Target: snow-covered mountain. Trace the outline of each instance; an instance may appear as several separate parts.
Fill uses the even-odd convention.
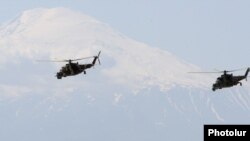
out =
[[[243,83],[244,87],[236,87],[214,92],[210,90],[216,76],[194,74],[186,73],[192,71],[200,71],[200,68],[179,58],[165,50],[150,46],[132,39],[114,30],[110,26],[82,13],[63,8],[44,9],[44,8],[25,11],[15,19],[0,27],[0,75],[1,79],[0,86],[0,111],[3,115],[0,120],[3,124],[0,128],[0,138],[14,140],[95,140],[166,140],[202,140],[204,123],[249,123],[250,112],[250,97],[249,93],[250,87],[249,83]],[[40,59],[72,59],[96,55],[101,49],[102,53],[100,57],[102,64],[92,69],[87,70],[87,75],[82,74],[57,80],[55,74],[64,63],[43,63],[34,61]],[[93,60],[83,60],[78,63],[85,63]]]

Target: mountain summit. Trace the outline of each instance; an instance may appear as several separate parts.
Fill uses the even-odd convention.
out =
[[[167,90],[178,85],[186,87],[190,87],[209,88],[208,83],[211,82],[211,78],[200,75],[191,75],[186,72],[200,70],[198,67],[186,62],[175,56],[165,50],[149,46],[143,43],[133,40],[114,30],[108,25],[86,15],[63,8],[54,8],[52,9],[35,9],[26,11],[10,23],[1,28],[0,35],[0,45],[3,47],[1,51],[5,56],[11,56],[14,60],[16,56],[32,59],[43,58],[47,59],[60,58],[64,59],[88,56],[96,54],[100,50],[102,50],[102,54],[101,58],[104,64],[109,64],[109,67],[101,68],[103,73],[118,82],[133,86],[133,87],[142,88],[154,86],[160,87],[163,90]],[[109,59],[109,63],[105,61]]]

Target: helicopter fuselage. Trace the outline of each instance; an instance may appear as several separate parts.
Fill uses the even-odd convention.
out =
[[[57,75],[56,75],[58,79],[61,79],[63,77],[72,76],[80,74],[80,73],[84,72],[85,75],[86,73],[85,69],[91,68],[94,65],[92,64],[78,64],[78,62],[76,63],[69,63],[62,67],[58,73],[57,71]]]
[[[240,81],[246,78],[246,76],[238,76],[226,75],[224,76],[218,77],[216,81],[213,85],[212,90],[215,91],[216,89],[220,89],[228,87],[232,87],[232,86],[240,84],[241,86],[242,84]]]
[[[55,62],[68,62],[67,64],[62,67],[61,68],[56,74],[57,79],[61,79],[63,77],[72,76],[77,75],[83,72],[84,72],[85,75],[86,73],[86,71],[85,70],[94,66],[95,65],[97,60],[98,60],[100,66],[100,63],[101,65],[99,57],[101,52],[100,50],[98,54],[99,55],[87,57],[75,59],[59,60],[40,60],[38,61]],[[84,64],[77,64],[79,63],[74,61],[76,61],[85,59],[89,59],[87,58],[93,58],[92,63]]]
[[[228,72],[232,72],[237,71],[242,69],[234,70],[232,70],[228,71],[228,70],[212,72],[189,72],[192,73],[224,73],[221,76],[216,79],[216,81],[212,86],[212,90],[215,91],[215,90],[224,88],[228,87],[232,87],[232,86],[240,84],[242,86],[241,80],[246,79],[247,81],[248,74],[250,70],[250,68],[247,68],[247,69],[244,75],[233,76],[233,74],[228,74]]]

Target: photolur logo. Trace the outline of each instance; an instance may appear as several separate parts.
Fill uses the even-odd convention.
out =
[[[250,139],[250,125],[204,125],[204,141],[208,141],[221,140],[231,139],[239,141],[249,141]]]
[[[219,131],[216,129],[208,129],[208,136],[245,136],[247,131],[239,131],[236,129],[233,131],[229,131],[227,128],[226,131]]]

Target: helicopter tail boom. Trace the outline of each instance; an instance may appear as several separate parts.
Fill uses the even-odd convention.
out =
[[[250,70],[250,69],[249,67],[246,71],[245,76],[245,77],[247,81],[247,77]]]
[[[93,62],[92,60],[92,65],[95,65],[97,58],[98,57],[94,57]]]

